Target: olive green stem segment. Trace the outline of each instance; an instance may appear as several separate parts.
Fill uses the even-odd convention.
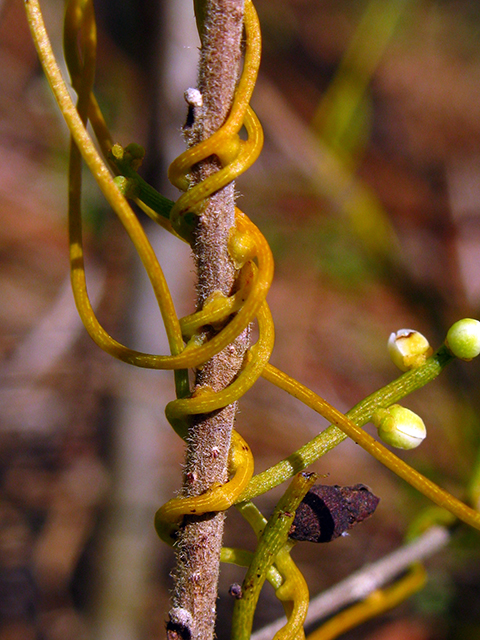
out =
[[[254,476],[244,492],[239,498],[239,503],[251,499],[268,491],[309,466],[348,437],[340,425],[339,414],[336,410],[329,413],[329,406],[319,408],[318,403],[322,400],[318,395],[294,381],[278,370],[268,364],[262,376],[281,388],[330,420],[335,422],[310,441],[286,458],[263,472]],[[435,379],[454,358],[443,345],[424,365],[409,371],[364,399],[344,415],[350,422],[354,422],[357,427],[361,427],[370,421],[373,414],[378,408],[386,408]]]
[[[226,547],[222,547],[221,556],[221,562],[232,564],[243,567],[249,567],[252,561],[254,554],[253,552],[243,549]],[[283,579],[275,565],[271,565],[267,572],[266,578],[276,591],[282,584]]]
[[[349,417],[343,414],[313,392],[271,365],[266,366],[262,375],[334,423],[313,441],[279,464],[263,473],[259,484],[255,483],[256,491],[252,492],[249,485],[238,501],[249,499],[279,484],[293,474],[291,470],[292,462],[302,469],[348,437],[352,439],[380,462],[424,495],[438,506],[445,508],[466,524],[480,530],[480,513],[471,508],[418,472],[374,439],[358,426],[367,423],[376,409],[388,406],[404,396],[434,379],[453,357],[443,345],[434,356],[426,362],[424,366],[408,372],[379,392],[368,397],[351,411]],[[312,456],[312,443],[316,450]],[[329,439],[327,444],[323,438]]]
[[[125,149],[118,144],[113,145],[108,158],[110,162],[114,165],[120,176],[123,176],[128,179],[130,192],[123,194],[127,197],[132,197],[137,198],[164,218],[169,219],[171,210],[174,203],[162,195],[144,180],[137,172],[145,154],[144,149],[139,145],[133,143],[128,145]]]
[[[249,640],[251,633],[254,613],[260,593],[270,567],[274,562],[279,551],[286,543],[296,510],[301,501],[318,476],[312,473],[302,473],[295,476],[286,492],[280,500],[266,526],[245,577],[242,587],[242,598],[235,603],[232,624],[232,640]]]

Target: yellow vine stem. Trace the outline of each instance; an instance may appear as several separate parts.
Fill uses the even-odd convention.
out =
[[[291,548],[293,547],[293,542],[288,541],[278,553],[275,558],[275,566],[284,578],[282,585],[276,590],[275,595],[283,604],[287,618],[287,624],[275,634],[274,640],[283,640],[296,639],[300,640],[305,638],[303,627],[307,615],[309,600],[309,592],[307,584],[303,575],[295,564],[290,555]]]
[[[92,90],[94,80],[85,87],[85,77],[89,68],[93,74],[95,65],[96,49],[96,25],[93,7],[91,0],[82,0],[75,3],[70,2],[67,6],[64,21],[64,36],[63,41],[65,58],[73,87],[79,96],[85,94],[88,98],[88,111],[86,115],[91,123],[102,152],[106,158],[113,144],[110,134],[95,96]],[[77,46],[80,39],[81,47]]]
[[[130,237],[147,271],[164,320],[170,348],[173,354],[179,353],[184,347],[180,328],[165,278],[151,246],[135,214],[119,191],[108,168],[101,158],[87,131],[84,123],[72,100],[55,59],[46,30],[38,0],[29,0],[25,4],[27,15],[33,38],[45,73],[72,136],[73,140],[107,200],[114,209]],[[139,366],[154,368],[168,368],[168,364],[149,354],[145,354],[126,348],[108,335],[96,318],[88,297],[83,262],[83,249],[81,239],[81,220],[75,218],[69,225],[72,233],[70,255],[72,271],[72,285],[79,314],[89,334],[100,347],[115,357]],[[95,41],[96,37],[92,4],[89,0],[81,3],[71,2],[66,11],[80,11],[92,19],[82,24],[85,35],[82,43],[86,49],[84,74],[89,77],[90,85],[83,88],[89,97],[93,80]],[[71,199],[75,200],[79,197],[74,194]],[[80,96],[82,104],[86,99]],[[74,219],[77,211],[73,211]]]
[[[93,8],[92,0],[79,0],[75,2],[71,1],[67,3],[64,22],[64,33],[63,42],[65,59],[73,88],[78,92],[85,92],[82,88],[82,77],[86,72],[88,65],[84,65],[87,57],[92,56],[94,61],[96,52],[95,33],[96,26]],[[88,117],[103,155],[109,162],[110,167],[115,173],[119,173],[117,166],[112,155],[112,150],[120,145],[114,145],[111,135],[92,89],[90,86],[88,112]],[[154,211],[138,198],[132,197],[138,206],[157,223],[173,233],[171,225],[169,221]],[[77,46],[80,40],[81,47]]]
[[[445,508],[461,520],[475,528],[480,530],[480,513],[471,508],[418,472],[381,444],[325,400],[303,385],[283,372],[268,363],[262,372],[263,377],[295,397],[321,415],[329,420],[348,436],[388,468],[439,506]],[[239,501],[251,498],[248,489],[239,497]]]
[[[414,565],[406,575],[388,588],[377,590],[373,592],[363,601],[348,608],[335,616],[315,631],[308,635],[307,640],[332,640],[349,630],[372,618],[377,616],[395,607],[424,587],[427,577],[424,567],[419,563]]]
[[[227,510],[234,502],[239,493],[248,483],[253,473],[253,458],[249,446],[237,432],[233,430],[230,453],[229,470],[233,476],[225,485],[214,486],[200,496],[172,499],[157,510],[155,517],[155,526],[157,533],[162,540],[171,545],[175,542],[176,532],[179,524],[185,515],[194,515],[199,516],[209,512],[215,512]]]

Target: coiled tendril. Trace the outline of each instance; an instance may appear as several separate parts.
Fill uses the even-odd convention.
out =
[[[80,193],[80,155],[74,142],[71,147],[70,176],[70,245],[73,289],[79,312],[90,335],[104,350],[118,358],[136,365],[156,369],[184,369],[200,366],[234,340],[256,317],[259,331],[258,341],[251,348],[244,367],[231,385],[217,393],[203,389],[201,393],[192,397],[182,397],[167,404],[166,416],[181,437],[186,438],[189,415],[211,412],[233,403],[247,391],[261,375],[273,348],[274,332],[272,319],[265,298],[273,277],[273,259],[267,242],[256,226],[240,211],[236,209],[236,223],[230,237],[229,248],[232,258],[238,269],[238,290],[232,297],[215,296],[199,311],[180,321],[176,315],[163,273],[137,220],[128,209],[120,217],[147,268],[165,323],[172,355],[150,355],[129,349],[111,338],[100,325],[91,307],[86,290],[81,232]],[[197,213],[202,202],[211,194],[230,182],[253,163],[261,150],[263,139],[260,123],[248,105],[256,79],[260,58],[260,35],[258,18],[251,2],[247,0],[245,14],[247,41],[243,72],[235,95],[231,113],[224,125],[210,138],[182,154],[171,165],[168,176],[176,186],[183,189],[188,187],[187,175],[193,165],[215,153],[225,165],[219,171],[185,193],[170,210],[170,218],[173,230],[186,239],[191,238],[192,224],[186,223],[186,213]],[[65,26],[65,52],[72,83],[78,94],[77,110],[84,124],[89,116],[95,131],[117,172],[129,164],[132,170],[138,160],[133,149],[114,149],[92,92],[95,60],[95,24],[90,0],[70,1],[67,8]],[[253,460],[250,448],[236,431],[232,438],[230,464],[233,477],[225,485],[216,487],[197,498],[176,498],[158,510],[155,520],[157,531],[162,538],[171,541],[172,528],[188,513],[203,513],[228,509],[247,486],[253,472]],[[217,335],[204,343],[199,337],[204,326],[224,322],[232,313],[236,314]],[[244,124],[249,138],[242,142],[238,134]],[[138,179],[135,174],[130,180],[130,189]],[[185,395],[185,383],[182,392],[177,395]]]

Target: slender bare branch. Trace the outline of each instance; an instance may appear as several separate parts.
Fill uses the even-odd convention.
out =
[[[207,138],[223,124],[229,112],[240,67],[244,0],[206,0],[205,5],[205,18],[199,67],[198,92],[189,90],[186,95],[190,110],[184,133],[189,146]],[[224,514],[216,514],[188,520],[177,543],[177,565],[174,577],[175,583],[172,606],[167,632],[171,640],[175,638],[206,640],[213,638],[215,622],[220,549],[222,545]],[[211,196],[200,217],[195,235],[194,254],[198,277],[198,309],[215,290],[229,295],[234,287],[235,270],[227,251],[229,232],[234,223],[234,187],[232,183]],[[221,411],[198,417],[192,421],[187,447],[183,494],[188,496],[201,494],[215,482],[226,482],[228,453],[236,406],[232,405]],[[242,364],[250,339],[246,330],[233,344],[208,362],[196,374],[195,387],[208,386],[219,392],[234,379]],[[197,183],[219,169],[218,158],[212,156],[193,170],[193,182]]]
[[[426,559],[447,545],[450,539],[450,534],[446,528],[439,526],[433,526],[421,536],[410,543],[398,549],[376,562],[365,566],[330,589],[314,598],[310,601],[306,624],[313,624],[358,600],[364,599],[375,590],[381,588],[405,570],[412,564]],[[286,618],[280,618],[252,635],[251,640],[269,640],[286,624]]]

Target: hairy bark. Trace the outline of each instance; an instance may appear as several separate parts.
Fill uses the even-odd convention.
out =
[[[184,131],[188,147],[207,138],[223,124],[230,109],[240,67],[243,24],[244,0],[207,0],[205,4],[205,16],[199,65],[198,92],[187,92],[190,111]],[[222,545],[224,514],[208,514],[201,518],[189,518],[176,545],[177,564],[174,575],[174,590],[167,632],[171,640],[176,638],[206,640],[213,638],[215,622],[220,549]],[[217,291],[230,295],[235,285],[235,270],[227,250],[229,232],[234,223],[234,184],[231,183],[210,197],[199,219],[195,235],[194,252],[198,278],[197,303],[200,309],[208,296]],[[187,446],[183,491],[183,496],[199,495],[216,482],[225,482],[227,478],[228,453],[237,404],[207,415],[199,416],[192,420]],[[218,392],[234,380],[242,364],[249,342],[249,332],[245,331],[236,341],[196,372],[195,387],[208,386]],[[220,168],[218,159],[214,155],[197,166],[193,172],[193,183],[199,182]]]

